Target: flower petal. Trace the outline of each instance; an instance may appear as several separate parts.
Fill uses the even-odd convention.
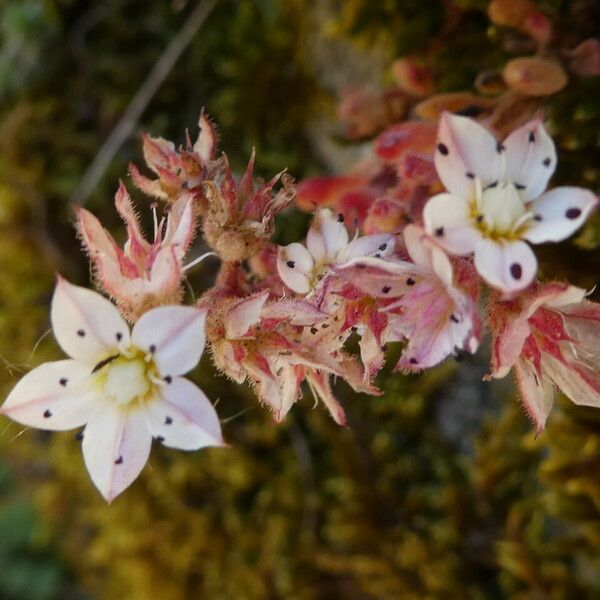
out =
[[[146,411],[150,429],[153,435],[166,446],[187,450],[195,450],[208,446],[223,446],[220,421],[212,404],[203,392],[193,382],[181,377],[177,377],[161,388],[158,399],[147,404]]]
[[[592,210],[598,203],[598,197],[589,190],[576,187],[558,187],[544,194],[529,205],[528,209],[534,213],[534,220],[524,237],[532,243],[555,242],[563,240],[575,232],[586,220]]]
[[[578,405],[600,407],[600,392],[597,385],[593,386],[586,380],[578,370],[571,365],[567,365],[553,356],[545,353],[542,360],[542,369],[571,401]]]
[[[534,368],[521,358],[514,365],[517,384],[524,406],[528,414],[536,426],[537,433],[541,433],[544,429],[547,418],[553,406],[554,392],[552,385],[544,379],[542,379],[535,373]]]
[[[321,321],[328,317],[327,313],[320,310],[314,305],[306,301],[298,299],[293,299],[285,300],[285,299],[267,304],[262,311],[262,317],[266,318],[286,320],[295,325],[310,325]]]
[[[42,364],[25,375],[12,390],[1,409],[2,413],[14,420],[28,426],[48,430],[67,430],[84,425],[94,410],[98,394],[89,388],[90,370],[89,366],[73,360],[63,360]]]
[[[340,262],[362,257],[373,256],[378,258],[387,257],[393,253],[395,244],[394,236],[389,234],[373,234],[359,237],[351,241],[340,253],[337,261]]]
[[[193,150],[197,153],[200,159],[204,162],[211,160],[215,152],[217,143],[217,133],[216,128],[206,115],[202,112],[199,118],[199,134],[197,139],[193,146]]]
[[[236,339],[245,335],[250,327],[260,322],[262,309],[269,296],[269,292],[266,291],[242,300],[233,306],[228,312],[224,319],[225,332],[227,339]]]
[[[502,172],[502,160],[498,151],[497,142],[491,134],[474,120],[464,117],[445,112],[440,119],[436,149],[434,157],[436,169],[442,182],[448,191],[467,200],[473,197],[475,193],[476,177],[484,186],[500,179]]]
[[[280,277],[287,287],[300,294],[305,294],[309,292],[311,287],[309,275],[314,265],[313,258],[307,249],[301,243],[293,243],[283,247],[279,247],[277,261],[277,269]]]
[[[411,224],[406,226],[403,232],[405,245],[409,255],[416,265],[428,272],[432,272],[447,286],[451,286],[453,279],[453,272],[452,265],[448,257],[440,248],[435,245],[420,227]]]
[[[106,402],[100,406],[91,417],[84,431],[82,447],[85,464],[93,482],[106,500],[110,502],[135,480],[148,460],[152,437],[142,413],[138,410],[126,410]]]
[[[533,280],[537,270],[537,260],[532,250],[526,243],[521,241],[506,243],[499,243],[487,238],[482,238],[475,247],[474,264],[478,272],[488,284],[505,292],[513,292],[526,288]]]
[[[345,411],[332,392],[331,388],[329,375],[312,369],[307,371],[306,375],[306,379],[312,392],[315,397],[315,401],[320,400],[324,403],[334,421],[341,426],[346,427],[347,423]]]
[[[206,337],[205,333],[206,309],[188,306],[166,306],[153,309],[145,313],[137,322],[132,331],[132,345],[152,354],[157,369],[162,377],[180,375],[189,371],[197,365],[203,352]]]
[[[55,337],[62,348],[69,356],[93,366],[110,354],[116,352],[120,343],[127,345],[129,341],[129,329],[116,307],[112,303],[96,292],[71,284],[59,276],[52,301],[51,312],[51,320]]]
[[[481,234],[475,226],[471,216],[471,210],[467,201],[451,194],[438,194],[430,199],[425,206],[423,212],[424,227],[427,233],[449,252],[459,255],[466,255],[472,253],[478,240],[481,239]]]
[[[345,248],[348,244],[348,233],[346,228],[343,223],[343,217],[336,215],[329,209],[321,209],[316,215],[307,235],[307,244],[308,250],[316,263],[323,262],[334,262],[339,252]]]
[[[554,143],[546,131],[541,120],[537,118],[529,122],[511,133],[502,144],[505,161],[505,180],[524,187],[522,194],[528,201],[536,198],[546,189],[548,182],[556,167],[557,158]]]

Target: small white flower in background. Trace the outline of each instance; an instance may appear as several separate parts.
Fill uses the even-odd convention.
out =
[[[394,250],[394,236],[389,234],[376,234],[358,237],[350,241],[342,214],[336,215],[329,209],[322,209],[316,215],[307,235],[306,246],[300,243],[293,243],[279,249],[277,263],[278,272],[284,283],[296,293],[307,294],[327,275],[331,273],[329,266],[339,266],[352,259],[369,256],[382,257],[389,256]]]
[[[204,348],[206,310],[194,307],[168,306],[152,309],[141,316],[131,331],[113,304],[96,292],[73,285],[60,277],[52,301],[51,317],[54,334],[61,347],[72,358],[43,364],[30,372],[14,387],[0,411],[21,424],[47,430],[67,430],[85,425],[82,446],[85,463],[92,480],[107,501],[111,501],[134,481],[148,460],[153,437],[167,446],[188,450],[223,445],[220,423],[212,404],[199,388],[181,376],[197,365]]]
[[[557,242],[568,237],[581,226],[597,203],[597,196],[589,190],[575,187],[559,187],[543,193],[556,166],[556,150],[540,119],[535,119],[510,134],[502,143],[498,143],[490,133],[474,120],[444,112],[440,122],[435,157],[435,165],[441,180],[449,192],[436,195],[428,201],[423,212],[425,228],[449,252],[459,255],[474,254],[475,267],[487,283],[505,292],[513,292],[527,287],[534,279],[537,269],[536,258],[528,243]]]

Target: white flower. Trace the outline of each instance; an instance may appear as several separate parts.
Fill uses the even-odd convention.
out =
[[[394,236],[389,234],[378,234],[356,237],[350,242],[347,230],[343,223],[344,219],[341,214],[336,215],[329,209],[321,209],[316,215],[307,235],[306,247],[298,242],[279,248],[277,266],[280,277],[289,288],[300,294],[307,294],[327,275],[331,273],[329,265],[339,266],[352,259],[369,256],[382,257],[390,255],[394,249]]]
[[[131,331],[113,304],[97,293],[71,284],[59,277],[52,302],[51,317],[54,334],[61,347],[72,358],[43,364],[30,372],[14,387],[0,411],[21,424],[48,430],[67,430],[85,425],[82,447],[85,463],[94,484],[109,502],[133,482],[147,462],[153,437],[167,446],[188,450],[223,445],[219,420],[211,403],[200,389],[182,376],[198,363],[204,348],[206,311],[195,307],[167,306],[151,310],[142,315]]]
[[[536,244],[564,240],[581,226],[597,203],[597,196],[589,190],[573,187],[559,187],[543,194],[556,165],[556,149],[539,118],[512,132],[502,143],[497,143],[493,136],[479,124],[467,118],[445,113],[440,120],[435,158],[435,165],[441,180],[449,192],[433,196],[423,209],[425,229],[449,252],[460,255],[474,254],[474,263],[479,273],[489,284],[506,292],[512,292],[528,287],[537,272],[537,259],[526,241]]]

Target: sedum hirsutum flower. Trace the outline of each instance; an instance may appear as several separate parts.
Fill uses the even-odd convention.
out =
[[[544,284],[537,283],[516,299],[503,302],[493,298],[489,308],[492,334],[492,378],[502,378],[514,369],[517,384],[524,406],[539,432],[543,430],[552,407],[556,388],[560,389],[573,403],[581,405],[600,407],[600,378],[598,374],[600,351],[600,305],[585,298],[585,290],[563,283],[551,282]]]
[[[394,249],[394,236],[389,234],[376,234],[357,237],[350,241],[342,214],[336,215],[329,209],[322,209],[316,215],[307,235],[306,244],[294,243],[279,248],[277,263],[278,272],[284,283],[296,293],[307,294],[321,281],[332,272],[331,267],[341,265],[355,258],[370,256],[381,257],[390,255]]]
[[[449,193],[438,194],[429,200],[424,209],[423,216],[426,231],[451,253],[459,255],[474,254],[475,268],[488,284],[510,294],[523,289],[533,281],[537,270],[537,259],[527,242],[534,244],[561,241],[575,232],[585,221],[597,202],[597,196],[589,190],[576,187],[559,187],[543,193],[556,167],[556,150],[540,119],[535,119],[510,134],[502,143],[498,143],[488,131],[476,122],[464,117],[444,113],[440,122],[434,162],[440,178]]]
[[[166,446],[187,450],[223,445],[220,423],[213,406],[201,390],[182,376],[197,365],[204,348],[206,310],[194,307],[168,306],[152,309],[141,316],[131,331],[113,304],[97,293],[71,284],[59,277],[52,302],[51,317],[54,335],[69,359],[46,363],[32,370],[15,386],[0,411],[21,424],[47,430],[67,430],[85,425],[82,447],[85,464],[93,482],[107,501],[111,501],[134,481],[148,460],[153,438]]]

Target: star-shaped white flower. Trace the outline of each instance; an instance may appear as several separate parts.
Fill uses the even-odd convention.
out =
[[[148,460],[153,437],[167,446],[188,450],[223,445],[220,423],[212,404],[200,389],[182,376],[198,363],[204,348],[206,310],[194,307],[166,306],[148,311],[137,321],[131,332],[114,305],[96,292],[73,285],[59,277],[52,302],[51,317],[54,334],[61,347],[72,358],[43,364],[30,372],[15,386],[1,409],[2,413],[24,425],[49,430],[67,430],[85,425],[82,446],[85,463],[92,480],[107,501],[111,501],[134,481]]]
[[[394,249],[394,236],[389,234],[376,234],[357,237],[350,241],[342,214],[336,215],[329,209],[321,209],[316,215],[307,235],[306,246],[300,243],[294,243],[279,248],[277,266],[280,277],[289,288],[300,294],[307,294],[327,275],[332,273],[330,266],[339,266],[352,259],[369,256],[382,257],[390,255]]]
[[[449,192],[436,195],[427,202],[423,214],[426,231],[437,239],[438,243],[453,254],[466,255],[474,253],[475,268],[490,285],[506,292],[512,292],[525,288],[532,282],[537,270],[536,258],[528,243],[557,242],[568,237],[581,226],[597,203],[597,196],[589,190],[575,187],[559,187],[543,193],[556,166],[556,150],[540,119],[535,119],[510,134],[502,143],[498,143],[490,133],[475,121],[445,112],[440,121],[435,158],[435,165],[441,180]]]

